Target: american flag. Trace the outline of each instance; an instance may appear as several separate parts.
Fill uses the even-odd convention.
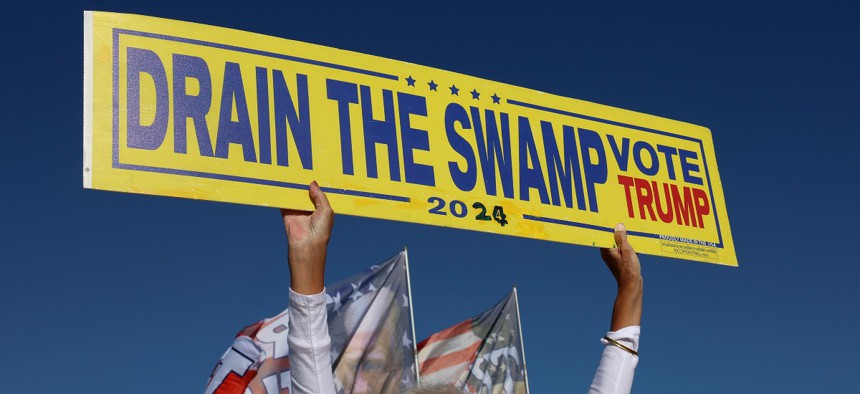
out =
[[[422,383],[449,384],[474,394],[492,393],[497,394],[524,394],[528,392],[525,365],[518,314],[516,291],[514,290],[492,308],[478,315],[432,335],[418,344],[419,369]]]
[[[326,286],[327,310],[335,383],[339,392],[346,394],[379,393],[399,393],[414,385],[416,379],[414,357],[414,336],[411,321],[411,303],[409,297],[406,253],[402,252],[347,279]],[[216,366],[205,389],[205,394],[288,394],[290,384],[288,348],[287,344],[288,314],[285,310],[279,314],[246,327],[237,334],[232,345],[224,354]]]

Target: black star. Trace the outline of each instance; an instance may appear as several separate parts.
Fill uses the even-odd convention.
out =
[[[437,91],[437,87],[438,85],[432,80],[428,83],[430,91]]]
[[[451,94],[454,95],[458,95],[459,89],[454,85],[452,85],[449,89],[451,90]]]
[[[408,84],[408,86],[410,86],[414,87],[415,85],[416,80],[411,77],[411,74],[410,76],[406,78],[406,80]]]
[[[472,89],[474,90],[470,92],[472,96],[472,98],[478,100],[480,95],[480,94],[476,89]]]
[[[499,104],[500,102],[500,97],[495,94],[495,92],[493,96],[491,96],[494,104]]]

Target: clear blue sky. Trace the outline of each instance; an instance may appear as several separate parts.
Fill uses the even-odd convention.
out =
[[[860,172],[860,9],[856,2],[745,2],[683,1],[676,4],[544,5],[533,2],[465,4],[430,2],[340,6],[323,2],[277,2],[257,7],[250,1],[212,1],[199,7],[180,2],[28,2],[3,6],[2,210],[0,217],[0,333],[3,339],[0,392],[200,393],[216,361],[242,326],[280,311],[287,303],[286,241],[274,209],[87,190],[82,190],[82,11],[86,9],[136,13],[223,26],[378,55],[702,125],[711,128],[740,265],[737,269],[648,256],[642,258],[646,287],[641,359],[633,389],[641,393],[763,393],[857,392],[860,257],[855,249]],[[409,246],[418,339],[490,307],[516,283],[519,289],[530,383],[533,394],[585,392],[601,351],[598,339],[608,327],[615,286],[594,248],[344,216],[338,216],[329,259],[329,281],[343,278]]]

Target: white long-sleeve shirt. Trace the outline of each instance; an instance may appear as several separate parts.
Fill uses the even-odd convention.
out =
[[[630,393],[635,369],[638,363],[638,357],[618,347],[611,344],[606,339],[601,339],[605,347],[602,354],[600,362],[590,387],[589,394],[613,394]],[[614,340],[635,351],[638,351],[640,331],[640,326],[628,326],[614,332],[607,332],[606,337]]]
[[[288,311],[289,315],[288,340],[290,364],[291,394],[336,394],[330,352],[331,341],[328,330],[325,291],[314,295],[304,295],[293,292],[290,288]]]
[[[291,387],[291,394],[335,394],[335,388],[330,355],[331,341],[328,330],[325,297],[325,292],[313,295],[301,295],[290,290],[288,343],[289,347]],[[639,358],[603,340],[605,347],[588,394],[613,394],[630,393],[635,369]],[[638,352],[640,330],[640,326],[629,326],[614,332],[607,332],[608,337]]]

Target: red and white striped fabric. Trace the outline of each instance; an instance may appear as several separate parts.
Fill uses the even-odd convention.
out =
[[[473,319],[468,319],[454,326],[434,334],[418,344],[419,355],[418,357],[420,374],[426,381],[434,383],[454,383],[460,381],[461,377],[469,371],[469,367],[477,356],[477,352],[484,339],[476,335],[472,328]]]
[[[479,315],[430,336],[418,345],[418,358],[421,381],[433,384],[449,384],[472,393],[491,393],[495,394],[512,393],[520,394],[527,392],[525,377],[525,363],[523,358],[515,294],[512,292],[491,309]]]

